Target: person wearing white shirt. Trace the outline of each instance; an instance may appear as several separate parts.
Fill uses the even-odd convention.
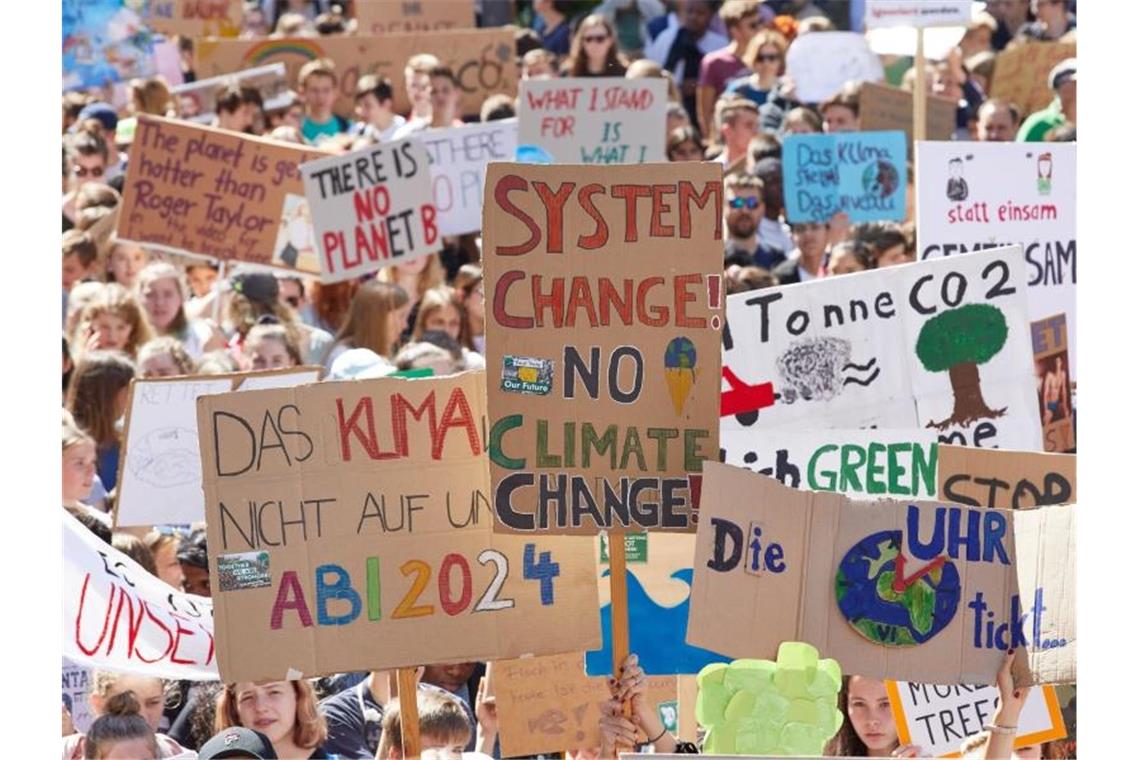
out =
[[[392,141],[394,135],[407,121],[393,111],[393,89],[391,81],[385,77],[369,74],[359,78],[355,92],[355,114],[359,120],[356,132],[376,142]]]
[[[662,66],[667,71],[671,72],[682,93],[682,100],[693,124],[698,124],[696,109],[696,91],[701,60],[704,55],[724,47],[729,43],[726,37],[709,29],[714,13],[714,3],[704,0],[682,0],[678,5],[677,21],[670,17],[668,27],[657,36],[646,50],[646,57]]]

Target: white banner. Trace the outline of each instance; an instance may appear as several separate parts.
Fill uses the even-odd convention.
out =
[[[179,680],[217,680],[212,599],[178,592],[142,568],[129,557],[103,542],[72,516],[63,511],[63,655],[76,664]]]
[[[431,179],[434,202],[438,212],[437,220],[441,234],[449,236],[481,231],[482,222],[482,195],[487,163],[491,161],[514,161],[518,138],[518,119],[510,119],[460,127],[422,131],[413,135],[424,147],[431,163]]]
[[[902,27],[921,28],[935,26],[968,25],[971,19],[971,0],[866,0],[865,25],[868,29],[887,27]]]
[[[1076,380],[1076,273],[1077,259],[1076,224],[1076,143],[1003,143],[919,142],[917,152],[917,186],[916,206],[919,258],[926,260],[990,247],[1020,244],[1025,254],[1030,320],[1039,320],[1062,313],[1066,315],[1071,379]]]
[[[790,430],[880,427],[933,430],[941,443],[1041,451],[1042,437],[1026,301],[1025,264],[1019,247],[1005,248],[738,294],[728,297],[722,375],[729,388],[722,388],[721,432],[755,425],[769,433]],[[770,383],[775,404],[764,405],[763,385]]]

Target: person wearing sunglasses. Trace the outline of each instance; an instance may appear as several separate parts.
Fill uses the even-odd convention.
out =
[[[579,26],[571,44],[571,52],[564,68],[567,77],[625,77],[627,64],[617,50],[614,30],[604,16],[593,14],[583,19]]]
[[[749,68],[741,57],[752,39],[761,29],[758,3],[754,0],[727,0],[718,13],[724,23],[730,40],[727,46],[705,55],[701,62],[697,93],[699,125],[703,134],[709,135],[712,126],[716,99],[723,93],[728,82],[748,74]]]
[[[67,165],[69,169],[69,189],[62,201],[62,212],[64,219],[63,232],[74,227],[78,212],[75,205],[79,190],[88,182],[103,182],[108,160],[108,148],[101,129],[94,125],[86,126],[92,122],[85,122],[85,127],[68,136],[67,145]]]
[[[761,242],[758,236],[759,226],[765,214],[764,193],[764,182],[758,178],[750,175],[725,177],[724,199],[725,267],[736,264],[742,267],[758,266],[770,270],[787,259],[782,249]]]
[[[783,35],[771,29],[765,29],[753,37],[744,53],[744,63],[753,73],[733,80],[725,87],[725,92],[730,92],[750,100],[758,106],[762,106],[775,96],[780,77],[784,72],[784,56],[788,49],[788,44]]]
[[[1024,41],[1056,41],[1076,28],[1076,16],[1069,12],[1070,0],[1032,0],[1031,7],[1037,20],[1033,22],[1027,21],[1018,32],[1018,38]]]

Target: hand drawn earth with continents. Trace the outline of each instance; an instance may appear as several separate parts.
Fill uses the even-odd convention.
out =
[[[194,431],[181,428],[165,428],[152,431],[141,438],[137,443],[132,442],[127,465],[138,479],[156,488],[168,488],[200,481],[201,477],[197,435]]]
[[[1000,308],[985,304],[968,304],[939,314],[925,322],[920,330],[915,349],[917,357],[927,371],[934,372],[948,371],[954,400],[953,411],[949,417],[939,422],[931,420],[926,427],[943,431],[954,425],[965,427],[977,420],[985,418],[995,419],[1005,415],[1007,408],[993,410],[983,398],[978,366],[991,360],[1005,345],[1008,335],[1008,326]]]
[[[902,531],[881,531],[866,537],[850,549],[843,557],[836,572],[835,591],[841,613],[860,635],[873,642],[887,646],[913,646],[929,640],[949,624],[954,617],[961,597],[961,584],[957,568],[943,556],[921,566],[910,567],[900,552]]]
[[[868,387],[880,374],[876,357],[864,364],[850,362],[851,348],[850,341],[834,337],[814,337],[792,343],[776,360],[777,370],[784,384],[780,392],[780,398],[783,403],[794,403],[797,399],[810,400],[829,400],[841,392],[843,388],[852,383]]]
[[[886,160],[878,160],[868,164],[863,173],[861,180],[865,192],[876,197],[886,198],[893,194],[899,187],[899,175],[895,166]]]

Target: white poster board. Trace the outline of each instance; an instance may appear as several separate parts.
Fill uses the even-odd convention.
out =
[[[519,144],[540,149],[551,164],[621,164],[665,162],[665,113],[668,105],[667,82],[663,79],[604,78],[566,78],[520,81],[518,98]]]
[[[820,430],[807,432],[775,431],[734,428],[720,432],[721,458],[723,462],[773,477],[787,486],[806,490],[839,492],[854,498],[903,498],[936,499],[938,491],[937,474],[937,436],[929,429]]]
[[[899,27],[922,28],[936,26],[967,25],[971,19],[971,0],[866,0],[865,25],[867,29],[890,27]]]
[[[294,386],[317,381],[319,368],[306,367],[290,370],[154,379],[133,380],[126,424],[125,441],[119,475],[115,517],[115,527],[190,523],[203,520],[204,514],[196,409],[197,397],[240,390]]]
[[[941,443],[1041,451],[1042,441],[1026,299],[1025,263],[1019,248],[1015,246],[734,295],[727,298],[722,375],[730,384],[742,383],[745,390],[722,391],[721,431],[757,426],[767,432],[827,428],[915,428],[935,430]],[[750,409],[725,402],[771,382],[775,404]]]
[[[804,103],[818,103],[837,93],[846,82],[883,81],[884,69],[880,59],[870,48],[863,35],[853,32],[836,32],[815,32],[797,37],[788,48],[786,59],[786,73],[794,80],[797,98]]]
[[[919,142],[917,152],[916,209],[919,259],[928,260],[988,247],[1021,244],[1025,257],[1030,321],[1065,313],[1072,380],[1076,380],[1076,269],[1077,265],[1076,208],[1076,143],[1001,143]]]
[[[518,141],[518,119],[510,119],[460,127],[421,131],[414,136],[423,145],[430,161],[430,171],[434,204],[438,212],[437,221],[441,234],[449,236],[481,231],[483,190],[487,163],[491,161],[513,161]]]
[[[432,194],[429,161],[423,146],[416,139],[406,139],[368,146],[359,150],[303,163],[300,168],[313,223],[322,283],[338,282],[373,272],[390,265],[419,258],[440,250],[442,241]]]
[[[92,685],[92,679],[93,673],[92,668],[70,661],[65,656],[62,660],[62,700],[64,705],[68,710],[76,733],[86,733],[94,719],[89,701]]]
[[[212,599],[178,592],[142,568],[134,560],[103,542],[71,515],[63,511],[63,606],[62,627],[63,655],[76,664],[178,680],[217,680],[218,674],[215,653]]]
[[[232,84],[240,88],[254,88],[260,93],[265,111],[286,106],[288,87],[286,67],[281,61],[271,64],[247,69],[230,74],[199,80],[171,88],[171,96],[179,117],[195,123],[211,125],[216,116],[216,96],[221,87]]]

